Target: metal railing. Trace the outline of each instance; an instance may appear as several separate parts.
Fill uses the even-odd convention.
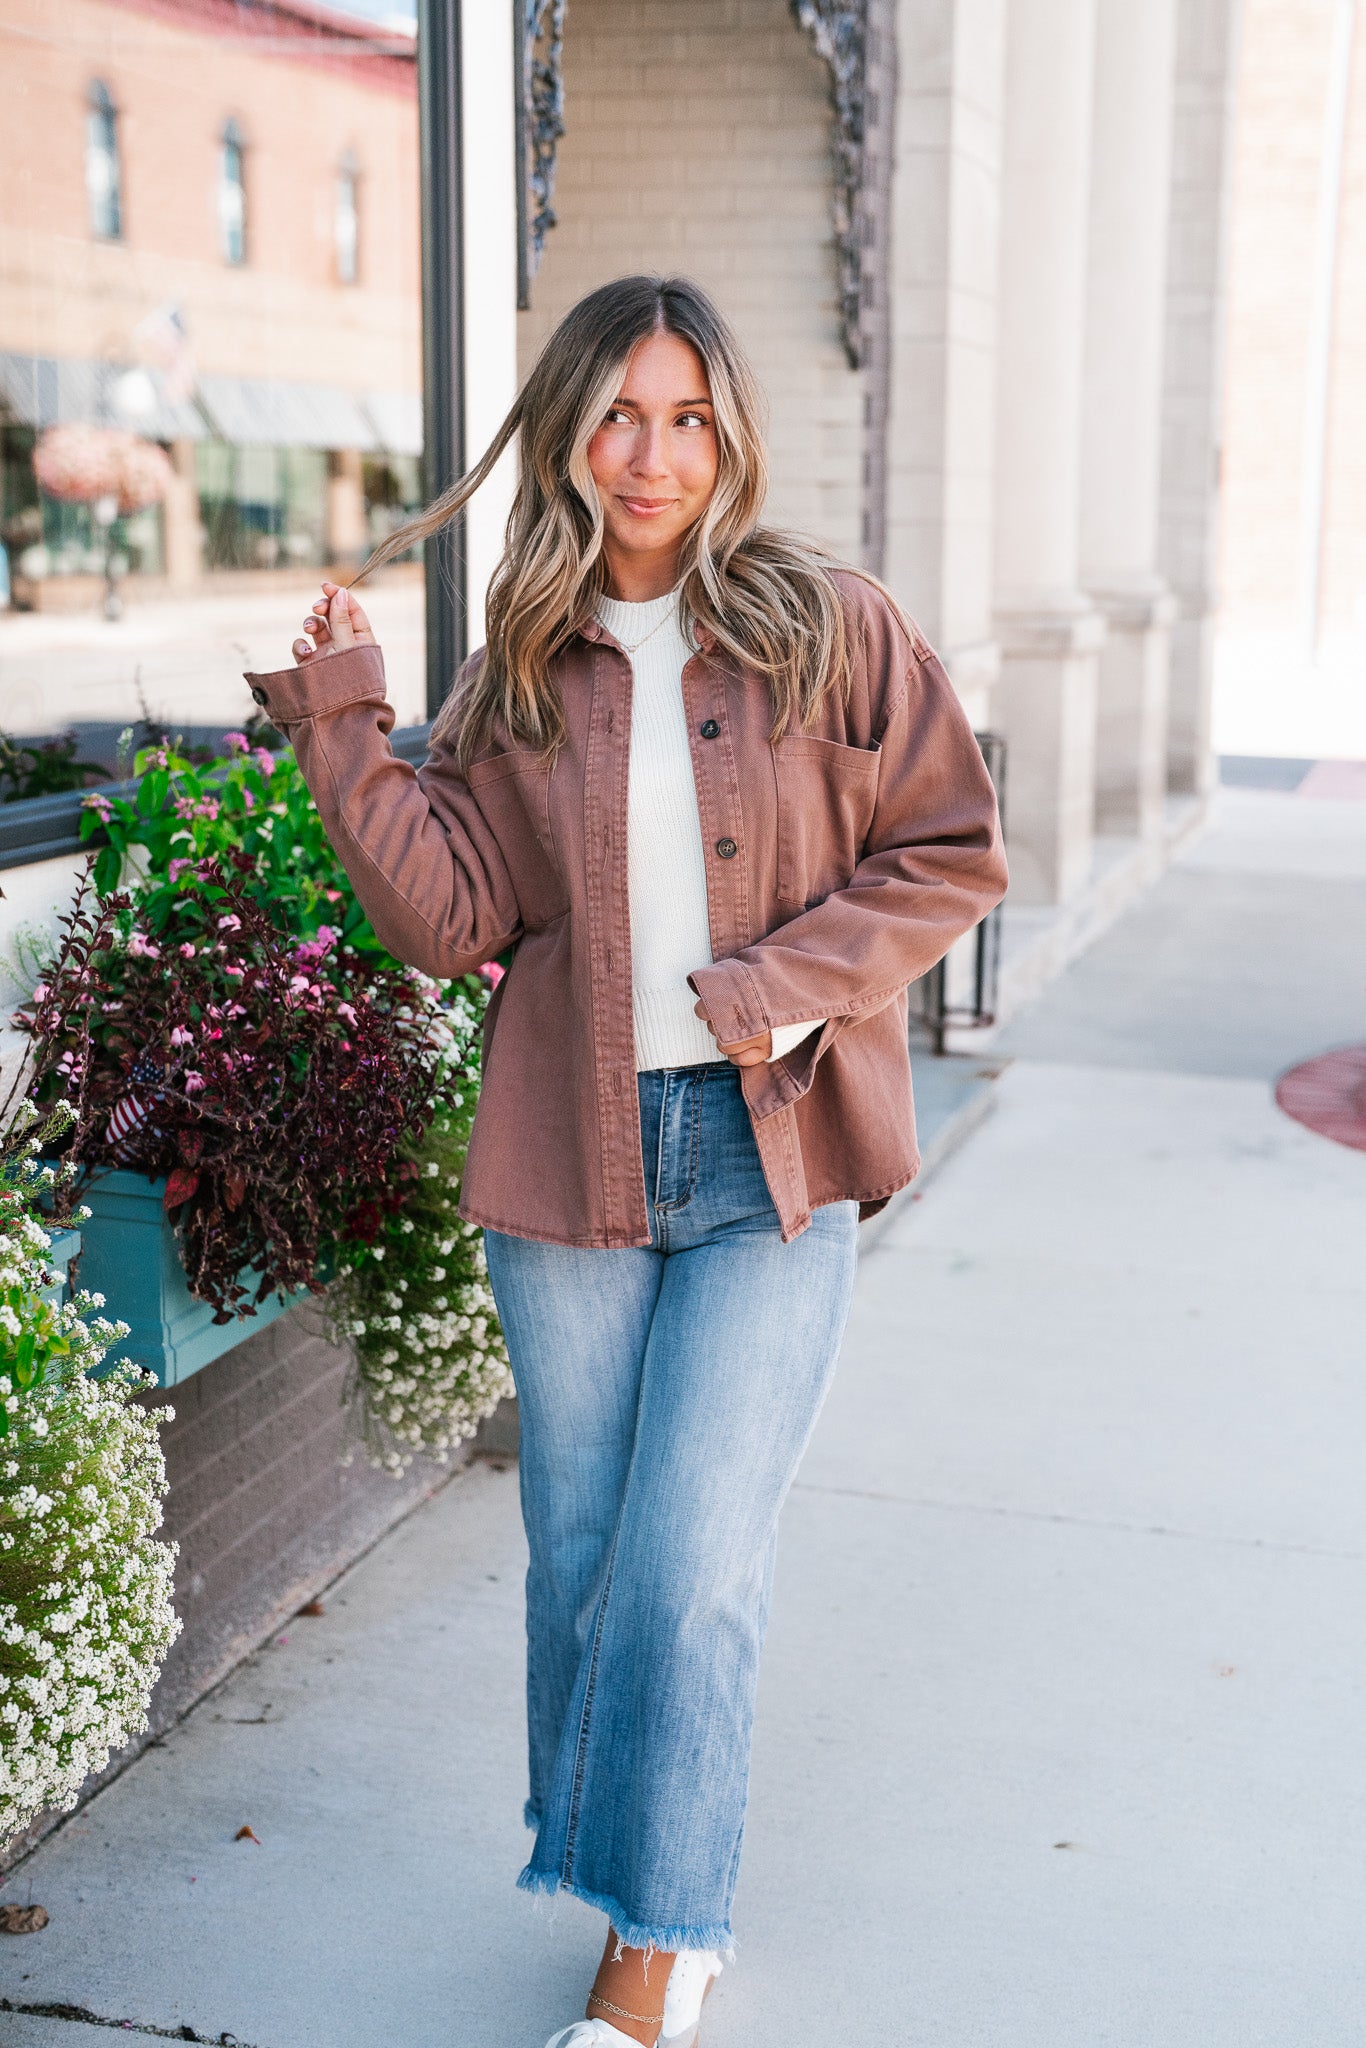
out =
[[[937,1055],[945,1052],[948,1031],[952,1028],[986,1028],[995,1022],[999,981],[1002,906],[998,904],[975,928],[970,937],[972,952],[967,1001],[950,999],[948,955],[911,987],[912,1014],[923,1026]],[[975,735],[996,791],[1003,822],[1005,813],[1006,742],[1002,736],[988,731]]]

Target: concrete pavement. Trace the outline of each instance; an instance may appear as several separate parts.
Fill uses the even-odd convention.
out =
[[[721,2048],[1338,2048],[1366,2034],[1363,1562],[1360,1450],[1366,1413],[1366,1160],[1285,1120],[1268,1086],[1281,1065],[1366,1032],[1366,805],[1225,792],[1214,829],[1142,904],[1009,1031],[996,1111],[866,1254],[842,1370],[788,1509],[758,1729],[751,1822],[737,1911],[742,1954],[713,1999],[705,2041]],[[299,1619],[13,1875],[4,1897],[46,1904],[50,1928],[0,1945],[0,1992],[12,2005],[77,2007],[117,2027],[266,2048],[535,2048],[578,2011],[601,1923],[568,1900],[540,1913],[510,1888],[521,1857],[520,1542],[514,1474],[483,1465],[444,1489],[347,1575],[318,1619]],[[0,2048],[93,2048],[108,2032],[84,2019],[0,2012]]]

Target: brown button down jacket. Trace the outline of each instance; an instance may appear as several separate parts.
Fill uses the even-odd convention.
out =
[[[806,1228],[812,1207],[854,1197],[869,1216],[917,1172],[905,990],[1004,894],[1006,872],[994,793],[968,722],[938,659],[874,586],[850,571],[838,577],[855,629],[854,683],[847,705],[830,695],[813,729],[772,742],[768,686],[709,643],[685,666],[682,683],[705,847],[712,953],[689,978],[725,1043],[817,1016],[829,1021],[781,1060],[742,1070],[742,1086],[785,1241]],[[515,942],[515,960],[488,1008],[482,1088],[461,1198],[465,1218],[519,1236],[588,1247],[646,1246],[651,1239],[637,1107],[627,875],[627,806],[632,666],[611,633],[591,619],[555,660],[568,736],[552,760],[514,744],[494,744],[462,773],[443,744],[416,770],[391,754],[381,651],[364,647],[247,681],[291,743],[330,837],[380,938],[397,957],[441,979],[470,971]]]

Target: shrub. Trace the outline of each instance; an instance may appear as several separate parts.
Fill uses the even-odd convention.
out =
[[[345,1246],[327,1299],[334,1340],[353,1341],[356,1361],[350,1391],[357,1403],[360,1425],[372,1462],[398,1474],[421,1452],[445,1463],[452,1446],[474,1434],[480,1423],[513,1388],[506,1350],[487,1278],[481,1229],[457,1216],[457,1201],[478,1086],[477,1012],[458,994],[450,1007],[454,1046],[443,1075],[438,1107],[422,1142],[411,1153],[412,1174],[400,1209],[368,1219],[374,1230],[369,1240]]]
[[[427,1126],[451,1030],[427,978],[337,953],[330,930],[307,942],[290,941],[242,884],[253,864],[239,853],[240,874],[206,860],[180,879],[181,931],[198,935],[173,944],[140,904],[119,893],[93,909],[83,881],[57,958],[18,1019],[35,1038],[35,1098],[74,1092],[78,1113],[68,1149],[81,1168],[77,1189],[114,1163],[166,1178],[165,1206],[174,1216],[190,1288],[226,1321],[277,1291],[320,1290],[319,1259],[351,1234],[355,1218],[396,1207],[412,1168],[404,1156]]]

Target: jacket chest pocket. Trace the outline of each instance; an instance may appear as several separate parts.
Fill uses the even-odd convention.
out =
[[[805,906],[818,902],[847,883],[860,857],[873,820],[881,750],[857,748],[807,735],[796,735],[776,741],[772,748],[777,788],[777,884],[780,901]]]
[[[550,813],[550,781],[553,765],[536,754],[519,751],[472,763],[466,771],[466,782],[497,842],[512,881],[523,926],[529,929],[543,928],[568,910],[568,892],[556,851]]]

